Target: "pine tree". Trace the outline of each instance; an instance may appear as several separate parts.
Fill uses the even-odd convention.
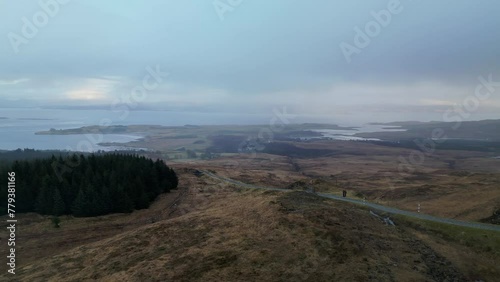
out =
[[[52,214],[58,216],[63,215],[66,211],[66,206],[59,190],[59,189],[56,188],[54,194],[53,205],[53,209]]]
[[[102,189],[101,197],[102,208],[103,214],[106,214],[112,212],[114,208],[113,205],[112,197],[110,189],[109,190],[108,186],[104,186]]]
[[[116,201],[115,208],[114,212],[123,212],[125,213],[132,212],[134,208],[134,204],[133,202],[120,184],[117,188]]]
[[[76,198],[72,206],[72,211],[74,216],[79,217],[87,216],[87,212],[86,208],[87,204],[87,199],[84,191],[81,187]]]
[[[50,186],[50,182],[48,177],[45,177],[42,182],[41,189],[36,201],[36,205],[35,208],[38,213],[43,214],[51,214],[53,210],[53,192]]]
[[[147,195],[144,191],[141,190],[141,193],[137,201],[136,209],[145,209],[149,207],[149,204],[150,202]]]

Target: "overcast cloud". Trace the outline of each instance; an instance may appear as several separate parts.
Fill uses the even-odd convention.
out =
[[[487,77],[491,73],[494,81],[500,81],[500,2],[486,0],[400,1],[399,10],[366,46],[347,60],[340,46],[342,42],[355,46],[355,26],[364,31],[366,24],[375,19],[371,13],[386,9],[391,0],[375,1],[352,1],[244,0],[219,17],[212,0],[158,0],[138,1],[66,0],[32,38],[23,37],[24,17],[33,23],[35,13],[43,10],[38,1],[5,1],[0,1],[0,102],[4,107],[21,105],[45,106],[83,104],[105,105],[130,93],[133,87],[140,84],[148,66],[158,66],[170,75],[143,102],[143,106],[234,112],[265,112],[274,106],[287,106],[297,114],[325,114],[342,111],[376,114],[381,111],[404,112],[442,111],[474,94],[479,76]],[[478,109],[479,113],[500,113],[500,86],[497,91]],[[13,44],[13,36],[22,36],[26,41]],[[42,0],[42,4],[56,1]],[[224,4],[232,1],[220,0]]]

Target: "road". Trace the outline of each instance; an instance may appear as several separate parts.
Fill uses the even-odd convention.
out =
[[[425,214],[407,211],[394,208],[356,199],[340,197],[332,194],[320,193],[315,193],[319,196],[335,200],[366,206],[376,210],[392,214],[396,214],[429,221],[459,226],[500,232],[500,226],[496,225],[465,221],[438,217]],[[267,187],[259,186],[248,184],[228,178],[219,176],[204,170],[199,170],[204,174],[214,179],[249,189],[258,189],[276,191],[290,192],[290,189]]]

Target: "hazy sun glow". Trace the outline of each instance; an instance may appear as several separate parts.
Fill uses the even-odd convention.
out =
[[[106,94],[93,89],[79,89],[77,90],[71,91],[67,93],[67,97],[72,100],[103,100],[107,98]]]

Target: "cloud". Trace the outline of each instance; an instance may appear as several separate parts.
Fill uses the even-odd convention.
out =
[[[91,89],[80,89],[78,90],[74,90],[67,93],[67,95],[68,99],[73,100],[88,100],[93,101],[104,100],[107,98],[106,93],[104,93]]]
[[[20,83],[22,83],[30,80],[28,79],[22,78],[24,79],[7,80],[0,80],[0,85],[16,85]]]
[[[500,2],[482,0],[403,1],[404,8],[359,55],[354,55],[350,64],[346,62],[339,47],[340,42],[353,42],[356,26],[362,27],[373,18],[372,13],[386,8],[388,1],[335,1],[259,0],[249,1],[227,14],[223,23],[219,20],[211,1],[153,0],[124,5],[119,1],[72,0],[16,55],[7,40],[0,41],[0,97],[10,99],[25,99],[47,104],[61,104],[79,101],[106,103],[130,94],[134,86],[140,85],[147,66],[160,65],[162,70],[171,74],[160,86],[150,93],[143,103],[153,105],[164,104],[216,111],[235,111],[252,113],[267,110],[276,105],[289,105],[301,113],[329,114],[354,111],[358,105],[366,111],[376,112],[380,109],[397,111],[406,105],[418,110],[460,102],[474,91],[478,76],[491,74],[500,81],[500,33],[496,32],[500,24]],[[17,1],[9,1],[8,8],[0,11],[0,34],[21,31],[24,17],[30,18],[38,8],[36,3],[28,5]],[[491,97],[491,105],[497,105],[499,97]]]
[[[423,105],[430,106],[452,106],[457,103],[455,102],[446,100],[428,99],[423,99],[419,102]]]
[[[111,99],[110,94],[113,90],[116,85],[120,82],[120,80],[112,77],[113,78],[92,78],[84,79],[75,84],[76,88],[74,88],[69,90],[64,93],[64,97],[71,100],[101,101],[108,101]]]

